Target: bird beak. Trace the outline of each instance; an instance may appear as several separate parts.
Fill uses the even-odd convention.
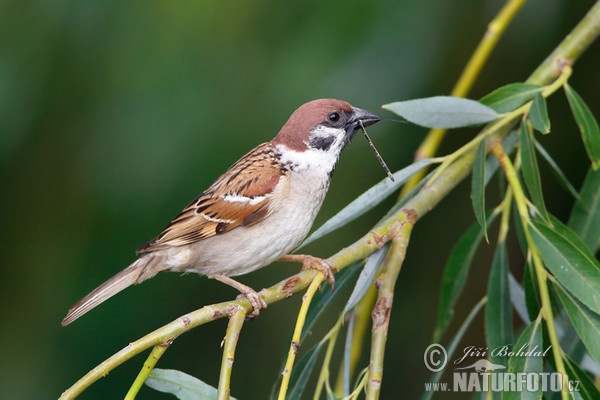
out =
[[[354,107],[353,108],[353,115],[348,124],[355,130],[360,127],[360,120],[364,127],[369,126],[374,124],[382,119],[381,117],[366,110]]]

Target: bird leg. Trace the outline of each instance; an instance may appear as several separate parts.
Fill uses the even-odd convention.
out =
[[[210,278],[215,279],[236,289],[241,292],[241,294],[247,298],[253,307],[253,311],[250,315],[254,318],[258,316],[263,309],[264,311],[267,307],[267,304],[263,298],[252,288],[241,283],[235,280],[230,277],[223,274],[217,274],[209,276]]]
[[[314,269],[321,272],[329,282],[332,288],[332,292],[335,288],[335,278],[334,276],[337,271],[333,264],[326,260],[321,258],[316,257],[309,255],[289,254],[279,258],[280,261],[286,261],[297,262],[302,263],[302,270],[310,269]]]

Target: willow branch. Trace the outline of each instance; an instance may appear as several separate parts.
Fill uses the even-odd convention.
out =
[[[469,92],[503,33],[527,0],[509,0],[489,24],[485,33],[461,74],[451,93],[452,96],[465,97]],[[372,307],[376,298],[374,289],[370,291],[360,302],[361,307],[356,307],[353,312],[357,321],[354,326],[352,349],[352,356],[349,362],[350,376],[356,367],[362,347],[362,338],[367,329],[369,311]],[[431,129],[415,153],[415,161],[435,155],[446,133],[446,129]],[[425,175],[426,170],[422,170],[413,176],[404,186],[400,192],[399,198],[403,197],[412,190]],[[343,390],[343,372],[341,368],[336,387],[336,394],[341,394]]]
[[[578,24],[565,38],[559,45],[532,74],[527,80],[527,83],[542,85],[546,84],[550,82],[560,75],[565,65],[572,65],[587,49],[597,38],[600,34],[600,1],[597,1]]]
[[[235,351],[239,337],[246,316],[246,312],[241,306],[238,310],[232,313],[226,332],[223,348],[223,354],[220,373],[218,389],[217,400],[228,400],[230,397],[230,381],[235,357]]]
[[[133,400],[137,395],[139,391],[161,357],[166,351],[171,343],[162,343],[154,346],[150,354],[147,359],[144,363],[141,369],[132,385],[124,398],[126,400]]]
[[[487,29],[476,49],[469,60],[451,93],[452,96],[461,97],[466,97],[484,66],[500,38],[503,34],[510,23],[527,0],[509,0],[495,17],[488,25]],[[447,131],[446,129],[432,129],[428,134],[417,150],[415,156],[415,160],[418,160],[434,156],[442,141]],[[401,193],[401,197],[410,191],[423,177],[426,171],[423,170],[408,181]]]
[[[542,306],[541,307],[542,315],[546,322],[548,330],[549,341],[550,341],[555,362],[556,369],[561,375],[563,379],[563,385],[565,385],[567,374],[564,366],[561,347],[556,330],[550,296],[547,284],[548,275],[543,265],[539,251],[531,237],[529,230],[529,217],[526,198],[517,173],[515,168],[499,141],[495,141],[491,147],[492,154],[497,158],[504,172],[509,185],[512,190],[513,196],[522,224],[523,230],[533,262],[534,267],[536,272]],[[569,395],[567,391],[563,391],[561,394],[564,400],[568,399]]]
[[[288,354],[282,375],[282,380],[278,397],[279,400],[285,400],[293,366],[300,344],[301,336],[303,328],[304,327],[309,307],[315,294],[318,290],[325,278],[323,274],[319,273],[312,282],[302,300],[302,304],[297,319]]]
[[[366,400],[375,400],[379,398],[380,391],[383,374],[383,364],[389,324],[394,295],[394,287],[404,260],[412,228],[416,220],[416,213],[411,210],[405,210],[406,219],[402,223],[396,222],[390,231],[392,242],[385,260],[382,265],[382,272],[376,281],[378,292],[377,299],[372,311],[372,333],[370,362],[367,374],[366,395]]]

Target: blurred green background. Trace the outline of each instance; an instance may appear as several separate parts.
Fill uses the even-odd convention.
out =
[[[392,101],[449,93],[466,61],[503,0],[360,1],[198,1],[194,2],[138,1],[0,1],[0,147],[4,265],[0,282],[1,331],[0,399],[54,399],[90,369],[133,340],[191,310],[236,296],[234,289],[195,275],[164,274],[122,293],[64,329],[59,323],[69,307],[79,298],[134,260],[134,250],[161,231],[164,225],[232,163],[252,147],[273,137],[292,111],[306,101],[321,97],[339,98],[391,118],[379,106]],[[397,287],[384,374],[382,399],[417,397],[429,375],[422,361],[422,352],[431,342],[441,272],[449,251],[459,234],[473,222],[467,183],[462,185],[417,225]],[[588,0],[533,0],[527,3],[503,38],[470,97],[478,98],[502,84],[524,80],[595,2]],[[254,322],[246,324],[239,344],[233,376],[233,395],[245,399],[267,398],[287,349],[300,296],[271,306]],[[226,320],[217,321],[179,337],[159,363],[159,367],[180,369],[216,386]],[[385,175],[364,140],[359,135],[344,153],[316,225],[322,222]],[[553,134],[541,140],[578,188],[589,164],[562,94],[549,100]],[[383,121],[368,131],[393,171],[409,163],[425,129]],[[577,64],[571,83],[599,117],[600,53],[596,43]],[[81,395],[85,399],[122,398],[146,357],[146,353],[116,369]],[[324,258],[364,234],[390,205],[390,201],[354,223],[311,246],[307,251]],[[458,311],[459,320],[484,292],[489,258],[484,248]],[[280,263],[243,277],[241,281],[260,290],[299,270],[298,265]],[[554,183],[547,168],[543,168],[549,210],[564,220],[573,201]],[[476,133],[466,129],[450,134],[441,153],[448,153]],[[469,345],[483,345],[480,319],[472,329]],[[144,387],[139,397],[146,399],[172,398]],[[317,339],[331,326],[324,319],[313,335]],[[520,269],[518,256],[512,270]]]

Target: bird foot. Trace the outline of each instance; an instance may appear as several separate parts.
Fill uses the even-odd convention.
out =
[[[302,270],[310,269],[314,269],[322,273],[332,287],[332,292],[335,288],[335,274],[338,272],[334,265],[327,260],[309,255],[302,255],[292,254],[290,255],[285,255],[278,260],[285,261],[298,262],[302,263]]]
[[[260,295],[260,294],[249,287],[250,291],[243,292],[237,297],[239,298],[246,297],[252,305],[253,309],[249,316],[250,319],[254,319],[259,315],[261,311],[267,309],[267,304],[264,299]]]
[[[210,276],[210,278],[215,279],[232,287],[240,291],[241,295],[238,296],[238,299],[242,297],[246,297],[249,301],[253,308],[252,312],[249,315],[250,318],[255,318],[259,315],[261,311],[267,309],[267,304],[260,294],[250,287],[239,282],[235,280],[228,276],[220,274]]]

